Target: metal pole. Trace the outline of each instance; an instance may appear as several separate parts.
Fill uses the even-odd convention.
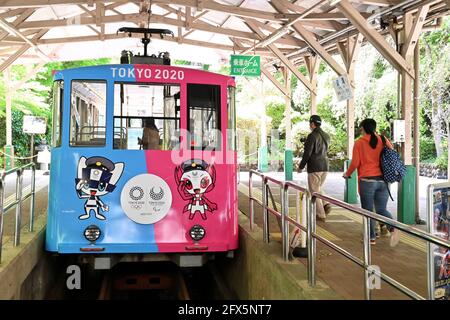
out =
[[[427,282],[428,300],[434,300],[435,280],[434,281],[435,276],[434,263],[434,250],[437,246],[428,241],[427,244]],[[430,184],[427,189],[427,203],[426,207],[427,217],[426,216],[427,222],[427,230],[429,234],[433,234],[434,230],[434,207],[433,200],[434,186]]]
[[[31,157],[30,161],[33,162],[34,148],[34,134],[31,134],[30,141],[30,157]]]
[[[2,246],[3,228],[3,224],[4,206],[4,180],[3,175],[0,179],[0,262],[1,264]]]
[[[302,195],[302,203],[301,216],[301,220],[296,222],[302,223],[300,224],[304,227],[306,227],[307,223],[307,215],[308,201],[308,197],[304,192]],[[305,248],[306,246],[306,240],[307,236],[305,232],[302,230],[300,230],[301,239],[300,243],[302,248]]]
[[[281,222],[282,242],[283,258],[284,262],[289,260],[289,223],[286,219],[287,216],[289,216],[289,190],[282,185],[281,187],[282,195],[281,202],[282,200],[281,206],[282,204],[281,217]]]
[[[414,129],[413,127],[414,135],[414,165],[416,168],[416,181],[415,210],[416,208],[415,217],[416,223],[418,223],[420,219],[420,200],[419,196],[420,192],[420,141],[420,117],[419,113],[420,85],[420,37],[418,37],[414,52],[414,69],[415,73],[414,86],[414,98],[413,102],[414,116]]]
[[[309,217],[308,222],[307,230],[308,236],[307,247],[308,245],[308,272],[309,282],[310,286],[315,286],[316,282],[315,275],[315,269],[316,247],[316,239],[312,236],[315,234],[315,230],[316,218],[315,220],[316,212],[316,204],[315,202],[316,200],[314,196],[311,200],[309,208],[307,215]]]
[[[252,196],[252,190],[253,186],[252,179],[252,173],[250,170],[249,175],[249,205],[250,225],[250,229],[253,230],[254,226],[254,206]]]
[[[33,233],[34,225],[35,205],[35,173],[36,169],[34,163],[31,167],[31,182],[30,180],[31,186],[31,191],[30,206],[30,210],[29,215],[30,213],[29,231]]]
[[[268,217],[268,191],[267,182],[264,176],[262,178],[262,193],[263,213],[263,240],[265,244],[269,243],[269,238]]]
[[[22,191],[23,173],[23,169],[21,168],[17,170],[16,187],[16,201],[18,201],[17,205],[16,206],[15,227],[15,231],[14,246],[19,246],[20,242],[21,217],[22,215]]]
[[[364,279],[365,299],[367,300],[371,300],[371,293],[369,283],[369,271],[368,269],[371,264],[370,240],[370,230],[369,223],[370,225],[369,218],[367,217],[363,217],[363,235],[364,265],[365,263],[364,272]]]

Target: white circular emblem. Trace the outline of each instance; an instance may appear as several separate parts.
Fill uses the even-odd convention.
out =
[[[143,224],[152,224],[157,222],[164,218],[170,210],[172,202],[172,193],[167,183],[161,178],[152,174],[141,174],[134,177],[127,182],[121,192],[121,206],[127,216],[136,223]]]

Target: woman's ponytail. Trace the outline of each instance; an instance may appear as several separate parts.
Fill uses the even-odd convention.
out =
[[[372,148],[375,149],[378,143],[378,138],[375,133],[373,133],[372,131],[371,136],[369,143]]]
[[[368,118],[364,120],[361,123],[360,127],[362,127],[366,133],[371,135],[370,141],[369,142],[370,146],[374,149],[377,147],[378,143],[378,138],[376,134],[375,135],[376,127],[376,121],[372,119]]]

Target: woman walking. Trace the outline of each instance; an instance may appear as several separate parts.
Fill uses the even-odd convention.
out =
[[[392,218],[391,214],[386,208],[389,196],[388,184],[384,181],[380,163],[380,156],[384,146],[383,140],[380,136],[376,134],[376,121],[372,119],[366,119],[361,122],[360,127],[362,137],[356,141],[353,150],[353,158],[349,167],[346,173],[344,173],[344,178],[349,178],[356,168],[358,172],[359,190],[362,208],[372,212],[374,207],[377,214],[383,215],[388,218]],[[395,247],[399,240],[399,231],[392,227],[388,226],[389,231],[391,232],[390,245]],[[375,220],[370,219],[370,242],[373,246],[376,243]],[[384,138],[387,147],[394,148],[388,139]]]

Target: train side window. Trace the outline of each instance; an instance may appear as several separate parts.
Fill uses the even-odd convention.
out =
[[[71,85],[70,132],[70,145],[81,147],[94,147],[105,146],[106,140],[106,81],[92,81],[74,80]]]
[[[188,84],[187,89],[188,117],[189,144],[192,149],[207,150],[219,150],[220,148],[220,92],[220,85]]]
[[[228,128],[227,133],[228,141],[227,139],[228,148],[229,150],[234,151],[236,150],[236,115],[235,92],[235,88],[230,86],[229,88],[228,86]]]
[[[180,110],[180,85],[147,84],[137,83],[116,83],[114,88],[115,92],[114,105],[114,149],[135,150],[174,150],[179,148]]]
[[[58,80],[53,83],[53,102],[52,100],[53,105],[52,120],[52,147],[61,147],[62,120],[63,100],[64,95],[63,93],[64,81]]]

